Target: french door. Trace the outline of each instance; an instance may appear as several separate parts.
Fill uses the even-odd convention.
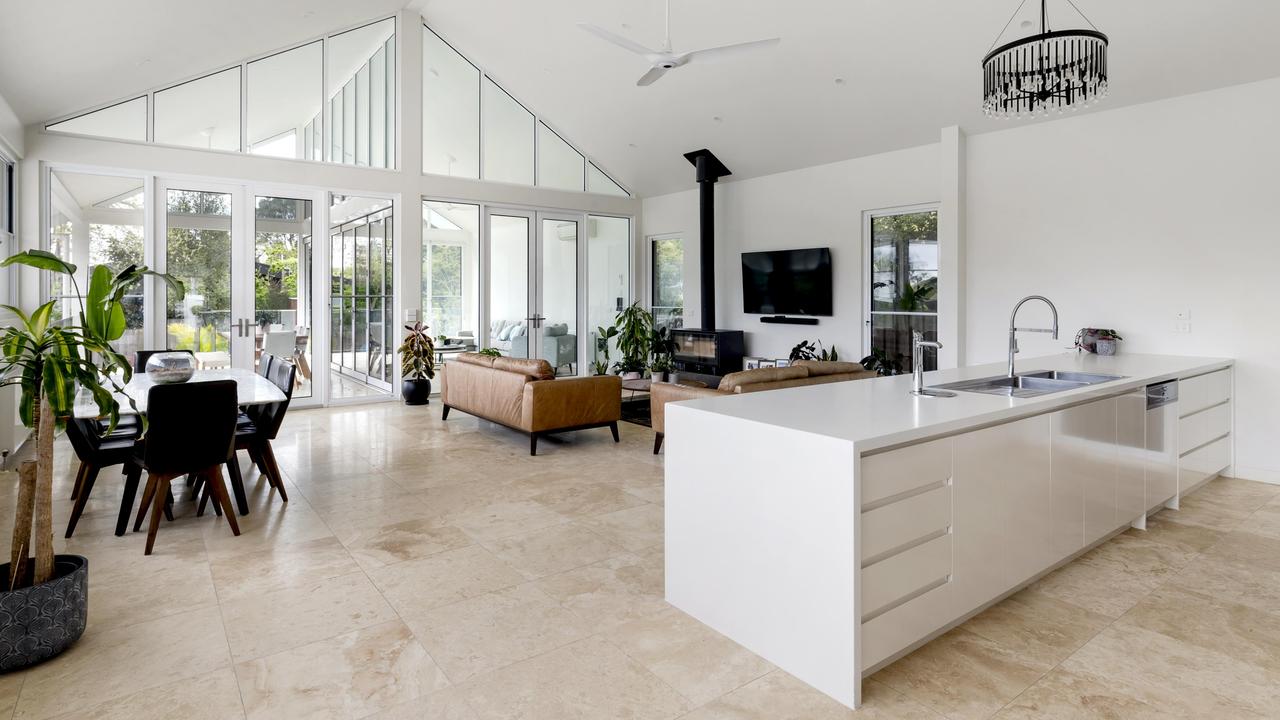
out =
[[[311,372],[318,336],[315,320],[318,257],[313,239],[318,236],[321,193],[310,190],[278,187],[231,185],[161,178],[155,180],[155,238],[151,264],[183,282],[186,294],[180,300],[161,283],[149,283],[149,347],[191,350],[202,368],[240,368],[255,371],[266,353],[284,358],[298,366],[294,397],[300,406],[320,402],[316,375]]]
[[[580,375],[583,340],[579,331],[582,312],[580,280],[584,216],[576,214],[495,208],[486,208],[485,222],[487,238],[488,331],[485,344],[509,356],[546,359],[558,375]]]

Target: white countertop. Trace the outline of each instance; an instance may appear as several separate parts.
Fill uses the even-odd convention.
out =
[[[955,398],[918,397],[909,394],[913,377],[906,375],[826,384],[680,402],[677,406],[854,442],[855,449],[861,453],[1048,412],[1094,398],[1116,396],[1152,383],[1204,373],[1233,365],[1232,359],[1136,354],[1102,356],[1073,352],[1043,357],[1017,357],[1018,374],[1047,370],[1064,370],[1126,376],[1122,379],[1031,398],[1017,398],[960,391]],[[1002,375],[1007,371],[1004,362],[925,373],[925,387],[964,380]]]

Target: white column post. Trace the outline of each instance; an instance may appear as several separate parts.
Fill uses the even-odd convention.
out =
[[[939,264],[938,298],[939,316],[939,341],[944,345],[938,354],[938,368],[951,368],[961,366],[965,361],[965,273],[966,135],[959,126],[950,126],[941,130],[941,154],[939,171],[940,205],[938,222]]]

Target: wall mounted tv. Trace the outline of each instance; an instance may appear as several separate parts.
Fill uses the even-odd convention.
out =
[[[743,299],[744,312],[750,314],[829,316],[833,313],[832,262],[829,248],[805,249],[742,253]]]

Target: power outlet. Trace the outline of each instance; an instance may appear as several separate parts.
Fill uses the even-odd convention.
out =
[[[1189,309],[1184,309],[1176,312],[1173,330],[1176,333],[1191,333],[1191,314]]]

